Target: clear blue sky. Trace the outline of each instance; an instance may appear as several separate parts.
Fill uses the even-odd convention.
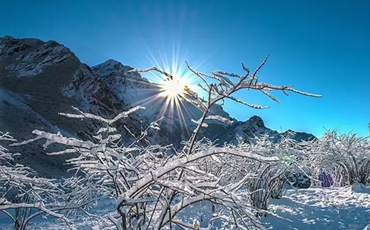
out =
[[[278,84],[294,85],[298,89],[324,95],[320,99],[291,94],[287,97],[278,91],[274,94],[281,100],[282,104],[274,103],[263,95],[249,91],[240,92],[236,96],[251,103],[259,103],[273,106],[269,109],[258,111],[229,102],[223,108],[238,120],[246,120],[253,115],[259,115],[264,119],[266,126],[279,131],[289,129],[309,132],[321,137],[326,128],[339,128],[343,132],[351,130],[367,136],[370,116],[370,1],[366,0],[309,0],[234,1],[204,0],[152,1],[122,0],[118,1],[78,0],[28,0],[18,1],[2,0],[0,4],[0,36],[9,35],[20,38],[33,37],[45,40],[55,40],[67,46],[84,62],[90,65],[98,64],[108,59],[114,59],[137,68],[151,67],[153,57],[161,63],[161,55],[171,61],[173,55],[177,54],[180,62],[187,60],[197,66],[199,71],[210,72],[213,68],[243,74],[240,65],[241,60],[252,69],[256,68],[268,52],[272,54],[259,75],[260,81]]]

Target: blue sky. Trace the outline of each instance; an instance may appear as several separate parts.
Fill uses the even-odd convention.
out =
[[[343,133],[352,130],[362,135],[368,135],[368,125],[370,116],[370,1],[363,0],[349,1],[341,0],[259,1],[207,0],[149,1],[126,0],[86,1],[59,0],[47,1],[22,0],[24,1],[0,1],[0,36],[9,35],[20,38],[33,37],[45,40],[55,40],[69,47],[84,63],[95,65],[110,59],[116,59],[124,64],[139,68],[151,67],[155,58],[161,65],[161,56],[171,62],[176,55],[181,65],[186,60],[200,71],[207,72],[217,69],[243,74],[240,64],[241,61],[254,70],[269,52],[271,55],[266,65],[260,72],[259,77],[260,81],[285,85],[292,85],[298,89],[324,95],[320,99],[291,94],[287,97],[281,92],[273,93],[282,101],[280,105],[271,101],[262,94],[249,91],[238,92],[236,96],[245,101],[273,106],[266,110],[254,110],[228,101],[224,107],[231,116],[243,121],[254,115],[259,115],[264,119],[266,126],[279,131],[289,129],[310,132],[320,137],[326,129],[339,128]]]

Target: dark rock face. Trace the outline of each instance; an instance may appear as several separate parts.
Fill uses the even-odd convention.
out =
[[[14,38],[10,36],[7,36],[0,38],[1,45],[0,46],[0,55],[4,56],[8,56],[13,55],[18,52],[20,52],[26,50],[26,49],[31,47],[33,44],[37,42],[37,40],[35,39],[14,39]]]
[[[89,120],[84,121],[62,117],[58,113],[75,113],[71,106],[77,107],[83,111],[101,115],[108,118],[137,105],[145,106],[147,109],[134,114],[117,125],[122,132],[124,142],[130,143],[132,138],[123,125],[129,128],[136,136],[151,123],[163,115],[165,117],[160,124],[161,130],[150,132],[148,138],[151,144],[173,144],[175,148],[181,147],[181,141],[188,139],[196,126],[190,119],[198,120],[201,115],[201,111],[190,103],[184,102],[181,109],[188,111],[181,118],[175,109],[172,114],[164,106],[164,99],[158,99],[160,87],[144,78],[138,73],[129,71],[134,69],[114,60],[109,60],[99,65],[91,67],[80,62],[78,58],[66,47],[54,41],[43,42],[37,39],[16,39],[9,36],[0,38],[0,130],[9,132],[20,141],[34,137],[31,133],[35,128],[55,133],[59,131],[64,135],[84,138],[88,138],[97,127]],[[229,125],[218,122],[207,122],[209,127],[202,130],[201,137],[207,137],[213,140],[217,139],[219,144],[226,142],[236,143],[240,139],[247,141],[258,135],[269,134],[273,140],[279,141],[281,134],[265,127],[263,120],[256,115],[244,122],[235,121],[233,125]],[[22,152],[20,163],[28,165],[47,176],[49,171],[65,171],[64,157],[45,156],[45,151],[39,142],[35,145],[29,145],[12,150]],[[231,120],[229,114],[224,111],[220,105],[214,105],[209,113],[222,116]],[[296,133],[293,138],[304,139],[314,137],[310,134]]]
[[[286,173],[286,178],[289,184],[294,187],[297,188],[303,188],[301,189],[309,188],[311,185],[311,179],[304,174],[305,173],[299,172],[290,172]]]
[[[255,125],[255,127],[260,128],[261,128],[265,127],[264,123],[261,117],[255,115],[251,117],[248,121],[250,123]]]
[[[285,135],[286,135],[293,139],[297,141],[309,141],[318,139],[314,136],[314,135],[303,132],[296,132],[291,130],[287,130],[287,131],[282,134]]]

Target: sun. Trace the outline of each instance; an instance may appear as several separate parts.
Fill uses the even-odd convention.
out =
[[[189,125],[189,118],[198,115],[198,104],[194,104],[197,97],[204,97],[202,87],[199,86],[200,80],[196,78],[192,71],[189,71],[188,67],[185,61],[189,61],[193,64],[192,67],[196,69],[203,65],[203,59],[199,61],[195,60],[188,56],[187,51],[183,52],[184,56],[180,55],[180,46],[175,44],[172,48],[172,58],[170,53],[162,53],[162,50],[157,53],[153,53],[150,49],[144,50],[143,56],[147,57],[149,63],[141,65],[155,67],[160,71],[149,71],[142,74],[148,81],[148,86],[141,89],[137,96],[138,100],[132,99],[136,101],[132,105],[146,106],[146,112],[152,114],[158,121],[159,126],[162,122],[170,127],[176,127],[172,124],[179,123],[182,134],[190,135]]]
[[[163,96],[168,97],[171,99],[178,98],[179,98],[184,95],[185,83],[179,78],[175,79],[174,77],[174,79],[170,80],[172,79],[165,80],[161,85],[161,87],[163,91]]]

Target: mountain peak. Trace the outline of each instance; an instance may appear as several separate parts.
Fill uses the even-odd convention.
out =
[[[120,62],[116,60],[112,59],[108,59],[108,60],[102,63],[92,67],[93,70],[99,74],[104,75],[108,75],[113,72],[117,73],[118,72],[125,72],[129,70],[133,69],[133,68],[129,66],[125,66]]]
[[[25,77],[35,76],[41,74],[46,67],[52,66],[63,62],[70,58],[77,59],[76,57],[68,48],[61,44],[53,41],[44,42],[38,39],[29,38],[17,39],[10,36],[3,37],[0,37],[0,54],[3,58],[4,64],[9,63],[12,64],[4,66],[3,70],[7,76],[13,74],[19,77],[27,76]]]
[[[4,55],[9,56],[25,50],[31,47],[41,41],[37,39],[19,39],[9,36],[3,36],[5,37],[0,37],[0,55]]]
[[[256,127],[261,128],[265,127],[264,123],[261,117],[260,117],[256,115],[253,116],[246,121],[247,123],[251,123],[256,125]]]

